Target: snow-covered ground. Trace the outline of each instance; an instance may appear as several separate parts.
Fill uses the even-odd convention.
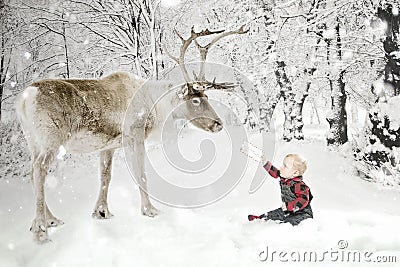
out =
[[[115,157],[109,196],[109,207],[114,217],[108,220],[96,220],[91,217],[99,187],[97,172],[97,158],[93,155],[76,157],[75,165],[71,167],[71,160],[61,161],[59,168],[49,176],[46,191],[47,201],[54,214],[65,221],[65,225],[49,231],[52,242],[41,245],[34,244],[29,228],[34,215],[33,195],[30,184],[25,180],[0,180],[0,267],[27,266],[191,266],[270,266],[299,263],[297,266],[398,266],[400,259],[400,192],[398,188],[383,187],[363,180],[352,173],[350,160],[335,152],[327,151],[323,137],[324,129],[309,126],[305,129],[307,138],[304,142],[277,142],[273,161],[279,168],[285,153],[299,153],[307,159],[309,167],[304,178],[314,194],[312,204],[315,219],[305,221],[295,228],[288,224],[259,221],[247,222],[247,214],[260,214],[280,206],[279,186],[277,181],[269,177],[258,191],[252,195],[248,192],[257,164],[251,161],[243,178],[234,190],[224,198],[211,205],[195,209],[180,209],[153,202],[162,212],[156,219],[140,216],[139,192],[126,167],[121,150]],[[217,144],[225,141],[226,135],[222,132],[212,136],[203,132],[188,130],[183,139],[188,144],[198,144],[203,137],[211,138]],[[229,158],[233,152],[217,147],[217,162]],[[397,263],[373,263],[380,256],[397,256]],[[194,145],[180,145],[182,153],[196,158]],[[159,147],[148,144],[150,156],[156,158],[162,153]],[[308,255],[317,255],[317,263],[307,260],[302,259],[304,253]],[[165,170],[168,166],[158,160],[158,167]],[[360,262],[353,262],[353,254],[360,255]],[[350,263],[346,258],[350,252]]]

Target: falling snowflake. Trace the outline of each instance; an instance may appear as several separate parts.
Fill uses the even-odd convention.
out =
[[[141,108],[139,112],[136,114],[140,117],[141,117],[145,115],[146,110],[143,108]]]
[[[66,153],[66,148],[65,150],[64,146],[61,145],[59,148],[57,156],[57,159],[61,159],[59,160],[63,159],[63,158]]]
[[[28,59],[31,57],[31,53],[27,52],[25,52],[24,55],[25,58]]]

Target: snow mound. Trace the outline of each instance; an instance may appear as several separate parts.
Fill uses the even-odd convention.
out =
[[[59,173],[55,172],[52,183],[46,187],[46,198],[53,213],[65,221],[65,225],[51,230],[50,235],[52,242],[39,246],[34,243],[29,228],[34,215],[33,193],[30,184],[16,179],[0,181],[0,226],[3,230],[0,239],[0,266],[43,266],[201,266],[287,266],[288,262],[294,263],[289,253],[316,252],[320,260],[324,252],[346,251],[371,252],[373,258],[380,255],[395,256],[400,262],[400,233],[396,230],[400,222],[398,210],[400,197],[399,191],[392,187],[380,187],[376,184],[367,182],[349,172],[351,162],[337,153],[327,149],[324,140],[319,141],[286,143],[278,141],[275,156],[271,159],[278,167],[287,153],[299,153],[306,158],[309,166],[304,178],[314,194],[312,205],[314,217],[295,227],[270,221],[247,221],[247,214],[260,214],[280,206],[279,185],[275,179],[268,177],[261,188],[253,194],[248,193],[253,176],[247,173],[233,191],[223,199],[209,206],[195,209],[177,209],[157,203],[153,204],[162,211],[158,218],[141,217],[139,191],[126,168],[121,151],[116,153],[109,195],[109,208],[115,216],[108,220],[94,220],[90,215],[95,204],[100,183],[97,173],[98,159],[92,155],[82,158],[73,166],[66,164]],[[366,262],[347,262],[326,257],[324,261],[302,262],[297,266],[366,266]],[[184,137],[194,143],[200,138],[198,134]],[[193,146],[183,146],[183,153],[191,153]],[[148,151],[155,156],[161,151],[156,147]],[[286,263],[279,256],[279,252],[286,252]],[[348,244],[346,249],[339,249],[338,245]],[[384,266],[396,266],[396,263],[385,263]],[[261,168],[254,163],[249,169]],[[269,257],[264,261],[268,249]],[[323,130],[318,134],[323,137]],[[271,254],[276,252],[273,260]]]

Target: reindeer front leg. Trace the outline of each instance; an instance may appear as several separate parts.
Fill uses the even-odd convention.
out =
[[[109,212],[107,200],[108,190],[111,177],[112,162],[114,150],[106,150],[100,152],[100,172],[101,178],[100,191],[98,199],[93,213],[92,214],[92,218],[103,219],[107,219],[112,217],[113,215]]]
[[[143,130],[138,130],[134,136],[134,141],[133,139],[131,143],[131,147],[133,152],[132,158],[133,162],[133,172],[139,187],[141,198],[141,210],[142,214],[151,217],[158,215],[159,211],[151,203],[147,191],[147,178],[145,174],[145,168],[144,170],[145,162],[144,160],[145,156],[145,151],[144,142],[145,138],[144,135]]]

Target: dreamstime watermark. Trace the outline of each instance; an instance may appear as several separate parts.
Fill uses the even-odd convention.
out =
[[[399,255],[384,255],[381,253],[369,251],[352,250],[348,248],[348,242],[345,240],[339,240],[336,248],[331,248],[328,250],[322,250],[318,251],[314,250],[280,250],[272,249],[266,245],[266,249],[261,251],[258,256],[260,261],[267,262],[282,262],[301,263],[308,262],[306,263],[315,262],[333,262],[340,263],[344,262],[349,263],[395,263],[400,261]]]
[[[249,168],[250,162],[254,163],[251,158],[240,152],[243,143],[251,142],[266,154],[270,158],[274,157],[275,143],[273,124],[269,133],[260,133],[257,141],[253,140],[249,127],[243,124],[243,117],[251,118],[253,123],[260,124],[261,120],[259,110],[256,106],[260,96],[251,96],[256,93],[254,86],[250,79],[231,67],[214,63],[206,63],[206,77],[211,81],[222,83],[232,83],[237,85],[233,91],[213,90],[220,97],[215,97],[207,90],[189,91],[183,78],[180,67],[176,67],[165,71],[159,75],[159,80],[148,80],[137,90],[127,110],[124,121],[123,136],[125,159],[132,177],[138,186],[147,192],[151,198],[170,206],[185,208],[191,208],[205,206],[220,200],[236,187],[245,174],[253,176],[249,191],[254,193],[266,179],[267,173],[259,168]],[[150,150],[142,153],[135,148],[135,141],[147,135],[146,130],[147,126],[154,127],[158,139],[154,142],[162,147],[152,154]],[[203,66],[198,62],[184,64],[189,73],[196,72]],[[186,153],[198,150],[199,157],[193,159]],[[185,122],[180,126],[175,128],[173,123],[180,120]],[[224,123],[222,128],[214,124],[220,120]],[[186,144],[183,137],[186,132],[185,138],[192,141]],[[144,186],[143,180],[148,182],[148,187]],[[138,156],[143,156],[143,160],[137,160]],[[235,103],[231,105],[226,103],[230,101]]]

